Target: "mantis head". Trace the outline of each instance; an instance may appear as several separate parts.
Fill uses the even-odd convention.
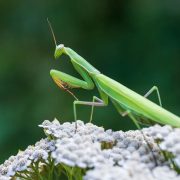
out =
[[[54,55],[55,59],[59,58],[63,53],[64,51],[64,44],[59,44],[61,45],[56,45],[56,47]]]

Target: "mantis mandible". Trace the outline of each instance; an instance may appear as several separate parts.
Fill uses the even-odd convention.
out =
[[[92,106],[90,120],[91,123],[94,107],[95,106],[107,106],[110,99],[117,110],[122,116],[126,115],[130,117],[138,128],[140,128],[139,121],[141,119],[147,120],[151,122],[163,124],[168,124],[175,127],[180,127],[180,117],[179,117],[168,111],[162,107],[160,95],[157,87],[154,86],[143,96],[135,92],[127,87],[112,79],[103,74],[98,70],[94,67],[86,60],[69,47],[65,47],[63,44],[57,45],[54,33],[51,26],[50,22],[48,21],[50,28],[52,32],[56,48],[54,53],[55,59],[59,58],[62,54],[69,56],[71,62],[75,70],[82,76],[83,80],[77,78],[63,72],[52,69],[50,72],[50,74],[55,83],[61,88],[70,93],[75,99],[73,105],[75,122],[77,119],[76,105],[87,105]],[[79,101],[69,89],[72,88],[81,88],[87,90],[91,90],[95,87],[98,89],[100,98],[93,96],[92,102],[84,101]],[[159,105],[147,99],[148,96],[156,90],[159,101]]]

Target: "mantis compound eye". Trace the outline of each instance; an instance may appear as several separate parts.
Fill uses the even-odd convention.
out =
[[[64,44],[59,44],[61,45],[56,46],[55,52],[54,57],[55,55],[55,59],[56,59],[61,56],[64,51]]]
[[[60,44],[55,48],[58,50],[62,50],[64,48],[64,44]]]

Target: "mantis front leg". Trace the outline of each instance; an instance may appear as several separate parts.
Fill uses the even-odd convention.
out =
[[[101,102],[88,102],[80,101],[76,98],[72,92],[67,89],[72,88],[81,88],[89,90],[94,88],[94,84],[89,74],[80,66],[72,61],[72,63],[74,67],[82,77],[85,80],[82,80],[67,74],[60,71],[54,70],[52,70],[51,69],[50,74],[55,82],[61,89],[65,90],[71,94],[76,99],[74,102],[74,115],[75,121],[77,120],[76,105],[77,104],[90,105],[99,106],[103,106],[103,103]],[[76,127],[77,129],[77,125],[76,123]]]

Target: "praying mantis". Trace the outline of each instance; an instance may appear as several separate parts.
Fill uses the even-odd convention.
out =
[[[82,79],[79,79],[63,72],[57,70],[51,69],[50,74],[55,83],[62,89],[70,93],[75,99],[73,103],[73,108],[75,121],[77,120],[77,116],[76,105],[83,105],[92,106],[91,109],[90,122],[92,121],[92,117],[95,106],[107,106],[110,100],[119,113],[123,116],[128,116],[140,130],[140,123],[142,118],[146,122],[152,122],[162,124],[167,124],[176,127],[180,127],[180,117],[179,117],[165,109],[162,106],[160,95],[158,88],[154,86],[143,96],[135,92],[127,87],[103,74],[98,70],[94,67],[86,60],[69,47],[65,47],[63,44],[57,45],[54,33],[51,26],[50,22],[48,20],[53,37],[56,46],[54,55],[56,60],[58,58],[63,54],[69,56],[71,62],[75,70],[81,75]],[[92,101],[81,101],[69,90],[72,88],[81,88],[87,90],[91,90],[97,87],[100,97],[93,96]],[[148,96],[155,91],[156,91],[159,102],[159,105],[147,99]]]

